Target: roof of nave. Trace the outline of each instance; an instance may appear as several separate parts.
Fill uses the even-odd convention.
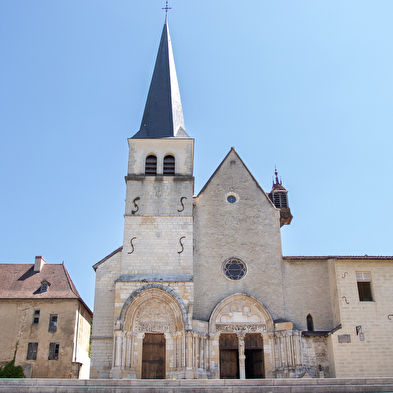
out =
[[[123,246],[120,246],[120,247],[105,257],[95,264],[94,263],[93,268],[96,272],[96,270],[99,266],[100,265],[109,259],[113,256],[120,252],[122,252],[123,248]]]
[[[335,256],[329,255],[331,256],[283,256],[284,261],[285,260],[327,260],[329,259],[344,260],[393,260],[393,256],[371,256],[367,255],[361,256]]]
[[[83,303],[91,314],[91,311],[83,301],[80,296],[68,272],[63,264],[44,264],[39,271],[34,271],[34,264],[28,264],[2,263],[0,266],[0,299],[78,299]],[[41,288],[42,282],[48,282],[48,290],[45,292],[41,292]]]

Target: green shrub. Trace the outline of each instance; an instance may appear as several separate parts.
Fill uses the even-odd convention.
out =
[[[25,376],[23,370],[21,366],[14,366],[18,342],[15,347],[15,349],[13,359],[2,368],[0,366],[0,378],[25,378]]]

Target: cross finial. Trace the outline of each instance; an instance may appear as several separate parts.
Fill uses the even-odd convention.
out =
[[[166,14],[166,18],[167,16],[168,10],[169,10],[172,8],[168,6],[168,0],[166,0],[166,4],[164,8],[161,9],[165,10]]]
[[[279,184],[278,179],[278,174],[276,166],[275,167],[275,178],[276,184]]]

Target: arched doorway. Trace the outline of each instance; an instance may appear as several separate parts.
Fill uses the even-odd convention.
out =
[[[266,363],[271,364],[270,354],[265,354],[263,349],[265,338],[268,342],[268,332],[274,331],[272,317],[268,311],[260,301],[250,295],[244,294],[235,294],[226,298],[217,305],[212,313],[209,323],[210,334],[214,334],[215,342],[218,342],[218,348],[219,358],[215,361],[221,365],[217,377],[224,379],[235,378],[245,379],[246,378],[265,378],[265,373]]]
[[[115,360],[113,370],[117,370],[116,375],[120,375],[124,378],[138,378],[157,379],[174,378],[185,366],[185,332],[187,320],[187,312],[183,302],[175,292],[169,288],[158,284],[150,284],[132,293],[123,306],[120,316],[118,326],[115,330],[116,343],[115,348]]]

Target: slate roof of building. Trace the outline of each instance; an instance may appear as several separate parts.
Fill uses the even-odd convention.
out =
[[[6,264],[0,264],[0,299],[78,299],[83,303],[91,314],[91,311],[81,298],[64,265],[65,264],[44,264],[39,272],[34,272],[34,264]],[[40,291],[42,281],[48,282],[48,289],[45,293]]]
[[[170,137],[185,138],[189,138],[185,130],[185,126],[181,101],[170,36],[167,21],[165,21],[155,65],[143,116],[140,129],[132,138],[139,139],[162,138]]]

